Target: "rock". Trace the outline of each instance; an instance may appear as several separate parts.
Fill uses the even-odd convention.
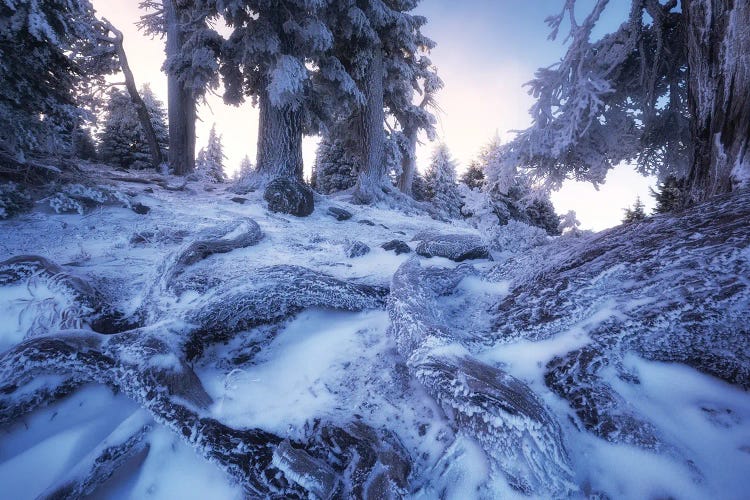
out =
[[[375,222],[374,224],[372,221],[364,219],[357,221],[360,224],[362,224],[370,226],[375,226]]]
[[[355,241],[348,245],[345,252],[348,258],[353,258],[360,257],[370,252],[370,247],[364,243],[359,241]]]
[[[148,193],[150,194],[154,193],[154,192],[153,188],[149,187],[148,187],[143,190],[144,193]]]
[[[387,251],[394,251],[398,255],[406,253],[410,253],[412,251],[408,244],[401,240],[395,239],[383,244],[381,247]]]
[[[244,204],[247,200],[248,199],[240,196],[236,196],[229,199],[233,202],[240,204]]]
[[[352,214],[346,210],[338,207],[328,207],[327,213],[332,216],[339,221],[344,221],[350,219],[352,216]]]
[[[149,213],[151,209],[149,206],[144,205],[140,203],[136,203],[131,206],[132,210],[136,213],[140,215],[144,215]]]
[[[310,215],[314,209],[314,202],[313,191],[306,185],[294,179],[284,177],[280,177],[270,182],[267,186],[264,193],[264,198],[268,203],[268,209],[273,212],[289,214],[299,217],[304,217]]]
[[[443,257],[458,262],[473,259],[491,259],[489,249],[478,236],[458,234],[435,234],[425,237],[417,247],[416,253],[427,258],[436,257]]]

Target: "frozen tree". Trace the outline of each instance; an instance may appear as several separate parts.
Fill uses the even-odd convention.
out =
[[[105,123],[99,137],[100,143],[100,157],[102,161],[125,168],[134,168],[139,169],[153,166],[151,152],[146,136],[143,130],[135,107],[129,95],[114,87],[109,94],[109,100],[106,107]],[[155,97],[148,85],[144,85],[139,92],[145,104],[151,126],[155,133],[160,149],[166,148],[168,139],[167,127],[162,103]]]
[[[207,146],[200,150],[196,163],[196,170],[199,175],[211,182],[221,183],[226,181],[226,175],[224,171],[224,161],[226,157],[223,152],[223,148],[221,140],[221,136],[216,133],[215,123],[210,130]]]
[[[24,161],[26,152],[49,153],[47,138],[63,133],[69,133],[81,119],[80,96],[101,74],[93,75],[88,66],[90,53],[98,43],[98,23],[89,0],[46,0],[24,1],[0,0],[0,153],[8,154],[16,160]]]
[[[245,179],[248,179],[252,174],[254,170],[254,167],[248,155],[245,155],[242,159],[240,163],[239,168],[234,174],[233,179],[236,182],[241,182]]]
[[[636,222],[646,219],[646,214],[644,208],[645,208],[643,203],[639,197],[637,197],[635,202],[632,207],[628,207],[624,209],[625,214],[622,223],[628,223]]]
[[[220,70],[226,90],[224,99],[231,103],[239,103],[249,96],[259,105],[260,117],[255,182],[262,184],[276,177],[287,177],[301,181],[303,168],[301,142],[314,110],[314,101],[310,98],[312,90],[311,75],[315,66],[329,70],[328,64],[320,58],[332,45],[332,34],[319,15],[325,3],[303,0],[282,0],[271,2],[256,0],[247,1],[235,0],[224,1],[208,0],[204,4],[210,8],[209,15],[221,15],[231,32],[222,50]],[[346,73],[341,67],[334,77],[344,82]]]
[[[335,39],[332,52],[356,83],[359,93],[350,93],[354,101],[348,103],[349,109],[339,112],[335,118],[347,124],[332,131],[344,134],[331,136],[343,141],[354,153],[359,161],[358,178],[354,194],[355,202],[369,203],[382,197],[393,188],[388,170],[396,170],[409,176],[413,170],[413,148],[409,146],[411,139],[416,143],[416,134],[421,128],[431,133],[434,120],[428,109],[433,102],[434,93],[442,85],[426,55],[434,43],[420,33],[426,19],[411,13],[418,3],[414,0],[371,0],[356,2],[349,0],[331,1],[325,16]],[[423,95],[422,102],[414,104],[413,98],[416,91]],[[386,124],[387,117],[393,120],[395,126]],[[397,160],[398,165],[389,165]]]
[[[488,220],[503,226],[513,220],[544,229],[550,235],[560,235],[559,219],[549,198],[549,192],[546,186],[535,184],[533,174],[527,169],[518,168],[514,162],[506,156],[508,145],[503,145],[497,134],[483,150],[473,168],[472,178],[482,179],[478,188],[464,190],[463,199],[467,206],[464,210],[465,215],[474,218],[482,218],[482,226],[488,226]]]
[[[71,140],[72,144],[71,151],[73,157],[86,160],[92,161],[97,159],[97,154],[96,145],[91,134],[91,130],[78,125],[74,129],[71,135]]]
[[[460,181],[471,189],[481,189],[485,183],[485,176],[479,161],[473,160],[467,169],[461,177]]]
[[[663,179],[670,175],[688,178],[688,203],[746,184],[750,175],[750,92],[750,65],[746,56],[750,51],[750,3],[745,1],[729,2],[721,0],[633,0],[629,18],[614,32],[593,41],[591,33],[609,1],[596,0],[590,13],[580,21],[575,15],[576,0],[566,0],[561,13],[548,19],[554,39],[565,21],[570,25],[568,52],[557,65],[539,70],[530,85],[530,92],[537,100],[531,110],[533,125],[519,135],[506,151],[508,157],[558,185],[567,177],[602,184],[608,170],[623,161],[635,162],[641,172],[656,174]]]
[[[139,25],[146,33],[166,37],[166,59],[162,69],[167,73],[168,89],[169,157],[170,168],[176,175],[182,175],[192,172],[195,166],[195,141],[196,103],[208,89],[216,88],[218,84],[218,56],[221,49],[222,39],[211,27],[208,12],[201,2],[189,2],[185,0],[147,0],[140,3],[140,7],[150,12],[143,16]]]
[[[685,179],[677,179],[675,176],[669,176],[663,181],[657,183],[656,189],[650,188],[651,194],[657,203],[654,209],[654,213],[668,213],[679,209],[684,206],[685,190]]]
[[[433,154],[431,162],[425,176],[425,180],[430,199],[434,206],[450,217],[457,218],[462,214],[460,212],[462,204],[457,185],[456,172],[456,164],[449,151],[446,145],[442,144],[438,146]]]
[[[356,162],[342,144],[340,140],[324,137],[318,146],[315,163],[313,167],[312,187],[319,192],[329,194],[351,188],[356,182]]]
[[[580,222],[577,218],[577,213],[573,210],[571,210],[566,213],[560,216],[560,220],[559,227],[561,233],[569,234],[576,234],[579,232]]]

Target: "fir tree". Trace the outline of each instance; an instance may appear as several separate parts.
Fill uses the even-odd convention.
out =
[[[533,124],[510,144],[505,153],[512,162],[532,169],[555,185],[560,185],[567,177],[602,184],[609,169],[625,161],[633,161],[641,172],[665,178],[669,175],[687,178],[687,193],[684,202],[689,203],[750,183],[750,92],[735,90],[750,88],[750,67],[746,56],[750,51],[750,30],[736,28],[750,24],[750,1],[685,0],[655,1],[632,0],[629,18],[614,32],[593,40],[594,30],[609,0],[596,0],[590,13],[583,19],[576,19],[577,1],[567,0],[560,14],[548,19],[554,39],[563,25],[569,26],[569,49],[559,64],[538,70],[529,91],[537,100],[531,110]]]
[[[624,209],[625,214],[622,223],[631,223],[640,221],[646,218],[645,208],[643,203],[638,196],[632,208],[628,207]]]
[[[129,95],[118,89],[112,89],[109,95],[104,126],[100,136],[100,157],[103,162],[126,168],[141,169],[151,167],[151,156],[149,147],[137,116],[135,108]],[[167,126],[165,122],[165,114],[162,103],[157,99],[148,86],[144,85],[141,89],[140,93],[151,118],[151,122],[161,147],[166,149],[168,139]]]
[[[241,182],[245,179],[249,178],[252,174],[254,170],[254,167],[248,155],[245,155],[242,159],[240,163],[239,168],[235,173],[232,179],[236,182]]]
[[[483,189],[485,182],[485,176],[480,162],[475,160],[470,163],[468,168],[461,177],[461,182],[472,189]]]
[[[425,178],[428,194],[430,200],[436,208],[450,217],[455,218],[460,217],[461,199],[458,189],[456,177],[456,164],[452,157],[446,145],[442,144],[435,149],[431,163],[426,173]]]
[[[53,136],[70,135],[82,114],[79,108],[81,93],[102,75],[93,73],[93,66],[89,66],[91,53],[97,50],[100,24],[95,17],[93,8],[88,0],[55,0],[9,1],[0,2],[0,149],[23,159],[24,153],[34,151],[49,153],[60,146]],[[101,65],[95,69],[105,72],[112,68]]]
[[[356,164],[343,146],[340,141],[323,138],[319,144],[313,169],[312,187],[319,192],[325,194],[329,194],[351,188],[356,182]]]
[[[684,206],[685,192],[685,179],[678,179],[673,176],[669,176],[662,182],[657,183],[656,190],[651,187],[650,191],[656,202],[654,213],[668,213],[679,209]]]
[[[221,136],[216,133],[215,123],[210,130],[207,146],[199,151],[196,161],[196,173],[210,182],[221,183],[226,181],[226,175],[224,171],[224,161],[226,157],[223,152],[223,148],[221,140]]]

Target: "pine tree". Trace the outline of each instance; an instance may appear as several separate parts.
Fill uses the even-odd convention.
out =
[[[224,171],[224,161],[226,157],[223,152],[223,148],[221,140],[221,136],[216,133],[215,123],[210,130],[207,146],[199,151],[196,161],[196,173],[210,182],[221,183],[226,181],[226,175]]]
[[[442,144],[438,146],[433,154],[432,160],[426,173],[425,180],[429,198],[433,205],[448,216],[454,218],[460,217],[461,199],[458,189],[456,177],[456,164],[452,157],[446,145]]]
[[[656,202],[654,213],[668,213],[679,209],[684,206],[684,199],[686,195],[685,190],[685,179],[677,179],[675,176],[669,176],[662,182],[657,183],[656,190],[651,187],[650,191]]]
[[[325,194],[329,194],[351,188],[356,182],[356,164],[343,146],[340,141],[323,138],[318,147],[315,163],[313,167],[313,174],[312,187],[319,192]]]
[[[645,208],[643,203],[638,196],[632,208],[628,207],[624,209],[625,214],[622,223],[631,223],[640,221],[646,218]]]
[[[750,70],[746,55],[750,52],[750,30],[736,28],[750,24],[750,2],[711,0],[632,1],[629,19],[614,32],[593,41],[592,34],[608,0],[596,0],[590,13],[583,21],[575,18],[576,0],[566,1],[561,13],[548,19],[554,38],[564,24],[570,26],[568,51],[559,64],[538,70],[529,92],[538,99],[531,109],[533,125],[518,135],[505,151],[509,159],[520,166],[534,169],[554,185],[560,185],[567,177],[602,184],[609,169],[625,161],[635,162],[642,173],[687,178],[687,195],[683,202],[690,203],[750,183],[750,93],[744,90],[750,87]]]
[[[252,174],[254,170],[254,167],[248,155],[245,155],[240,162],[239,169],[234,173],[233,180],[240,183],[245,179],[249,178]]]
[[[196,102],[205,95],[206,91],[218,87],[218,58],[222,44],[222,37],[211,28],[209,16],[210,10],[206,8],[202,2],[191,2],[168,0],[145,0],[140,3],[141,8],[148,11],[141,19],[139,26],[144,32],[151,35],[166,36],[165,51],[167,56],[162,69],[167,75],[168,90],[169,162],[171,170],[177,175],[189,174],[195,168],[195,142]]]
[[[93,8],[88,0],[56,0],[10,1],[0,1],[0,149],[21,159],[29,152],[51,153],[47,145],[58,148],[57,141],[48,139],[57,135],[70,134],[81,118],[79,103],[81,92],[89,87],[89,81],[97,80],[101,75],[89,72],[88,59],[97,42],[99,24],[95,17]]]
[[[483,189],[485,182],[485,176],[480,162],[475,160],[470,163],[468,168],[461,177],[460,181],[471,189]]]
[[[135,108],[129,95],[118,89],[112,89],[109,94],[109,100],[107,104],[105,121],[103,129],[100,135],[100,157],[103,162],[122,167],[139,169],[152,167],[150,150],[136,113]],[[153,94],[148,85],[144,85],[139,92],[148,110],[152,125],[156,134],[160,147],[166,149],[168,139],[167,126],[165,122],[165,114],[162,103]]]

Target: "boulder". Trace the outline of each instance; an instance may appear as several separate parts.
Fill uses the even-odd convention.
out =
[[[288,214],[300,217],[304,217],[310,215],[314,209],[314,202],[313,191],[307,186],[298,180],[284,177],[280,177],[270,182],[267,186],[264,192],[264,199],[268,204],[268,209],[273,212]]]
[[[345,252],[348,258],[353,258],[360,257],[370,252],[370,247],[364,243],[360,241],[354,241],[347,246]]]
[[[436,257],[443,257],[458,262],[473,259],[491,259],[489,248],[478,236],[458,234],[433,234],[425,237],[418,246],[416,250],[417,254],[427,258]]]
[[[394,251],[397,255],[410,253],[412,251],[408,244],[401,240],[395,239],[381,245],[383,246],[380,247],[387,251]]]
[[[339,207],[329,207],[326,214],[330,215],[339,221],[344,221],[349,219],[353,216],[350,212]]]

